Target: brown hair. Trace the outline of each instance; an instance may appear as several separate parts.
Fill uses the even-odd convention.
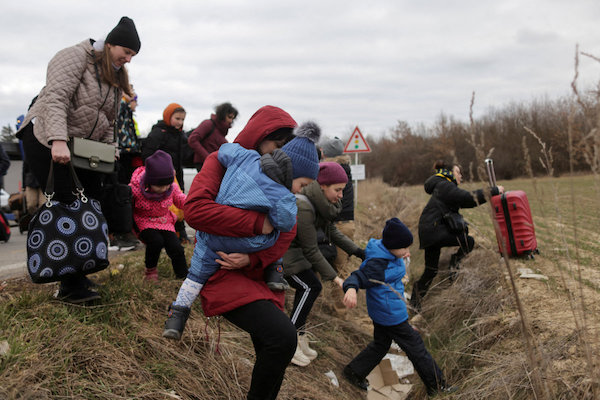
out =
[[[439,159],[434,162],[433,167],[434,170],[443,169],[452,170],[454,166],[456,166],[461,170],[462,170],[461,166],[457,163],[450,162],[446,160]]]
[[[123,92],[132,97],[134,95],[130,84],[127,70],[124,65],[119,70],[115,70],[111,60],[107,44],[105,42],[103,51],[95,53],[94,62],[99,65],[99,72],[102,79],[111,86],[119,88],[123,90]]]

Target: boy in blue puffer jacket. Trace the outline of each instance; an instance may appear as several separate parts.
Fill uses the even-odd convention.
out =
[[[297,210],[295,193],[316,179],[319,169],[318,156],[315,144],[320,136],[320,128],[315,123],[307,122],[296,128],[294,138],[280,149],[261,156],[257,151],[246,149],[237,143],[227,143],[222,145],[218,151],[218,160],[226,170],[215,201],[220,204],[265,213],[274,230],[270,233],[249,237],[234,237],[213,235],[198,230],[196,234],[196,242],[189,272],[179,291],[176,299],[171,305],[163,333],[163,337],[179,340],[190,312],[191,306],[210,277],[220,268],[218,252],[252,253],[271,247],[278,239],[280,232],[290,232],[296,224]],[[266,267],[264,276],[267,286],[273,290],[284,290],[287,284],[283,277],[283,270],[280,262]]]
[[[368,314],[373,321],[374,329],[374,340],[344,368],[343,375],[353,384],[364,390],[368,387],[367,375],[379,364],[390,348],[392,340],[396,342],[412,363],[430,395],[440,392],[454,392],[456,387],[447,387],[442,372],[426,348],[420,336],[408,322],[407,308],[404,299],[404,287],[402,280],[406,272],[404,259],[410,255],[408,247],[413,243],[413,237],[409,229],[397,218],[387,220],[381,239],[370,239],[365,249],[366,258],[358,270],[354,271],[344,282],[343,289],[345,293],[344,304],[349,308],[355,307],[357,302],[357,292],[360,287],[366,289]],[[373,281],[385,282],[385,285]]]

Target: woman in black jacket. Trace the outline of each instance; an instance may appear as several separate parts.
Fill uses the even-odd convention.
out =
[[[461,233],[452,233],[444,221],[444,215],[448,213],[458,213],[460,208],[472,208],[486,202],[483,189],[471,192],[458,188],[462,180],[461,168],[457,165],[438,160],[434,165],[435,174],[427,179],[424,185],[425,191],[432,196],[423,210],[419,222],[419,229],[420,248],[425,250],[425,270],[419,280],[414,283],[411,296],[411,305],[419,311],[422,301],[438,271],[438,265],[441,249],[443,247],[459,246],[457,252],[451,256],[450,269],[458,268],[458,262],[474,248],[474,238],[468,235],[468,227]],[[491,196],[503,193],[504,189],[501,185],[490,189]]]

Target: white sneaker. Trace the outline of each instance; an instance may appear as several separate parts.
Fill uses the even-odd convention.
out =
[[[307,335],[299,335],[298,338],[298,346],[301,350],[304,355],[311,361],[315,359],[318,355],[318,353],[313,349],[309,347],[309,343]]]
[[[303,367],[308,365],[311,361],[302,351],[298,345],[295,352],[295,353],[291,361],[292,364]]]

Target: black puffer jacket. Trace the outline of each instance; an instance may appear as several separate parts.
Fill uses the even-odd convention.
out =
[[[460,208],[472,208],[487,202],[482,189],[471,192],[459,188],[456,183],[442,176],[436,174],[427,179],[424,185],[425,191],[432,196],[423,210],[419,222],[419,237],[421,249],[434,246],[444,238],[450,235],[453,236],[443,222],[442,218],[444,214],[451,211],[458,212]],[[496,186],[491,189],[491,195],[497,195],[499,192]]]

